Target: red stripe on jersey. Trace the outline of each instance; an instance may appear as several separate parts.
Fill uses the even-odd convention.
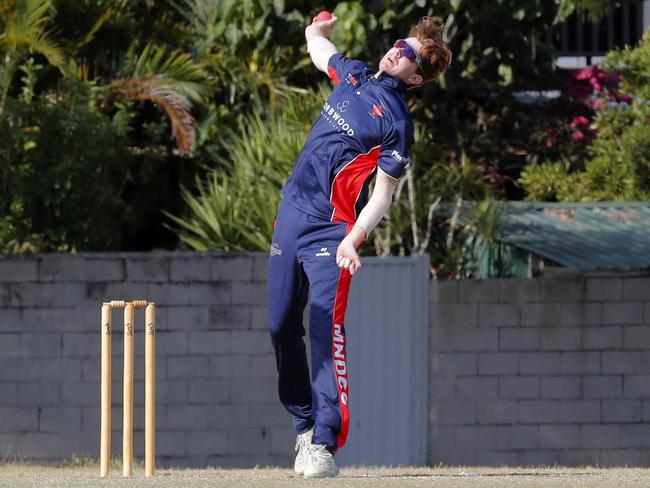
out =
[[[328,66],[327,71],[328,76],[331,78],[335,85],[338,85],[340,81],[335,69],[331,66]]]
[[[353,223],[356,221],[356,214],[355,205],[365,183],[371,174],[375,171],[380,152],[380,146],[376,146],[368,152],[357,156],[339,171],[335,177],[332,186],[330,201],[334,208],[331,221]]]
[[[349,430],[349,391],[345,341],[345,332],[344,321],[347,305],[351,276],[347,270],[341,268],[335,297],[333,317],[332,338],[333,367],[339,398],[339,405],[341,416],[341,424],[337,439],[337,450],[344,446],[346,442]],[[349,224],[347,230],[349,233],[353,224]]]

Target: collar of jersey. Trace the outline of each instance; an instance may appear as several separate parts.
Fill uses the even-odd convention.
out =
[[[382,73],[378,78],[374,78],[376,71],[371,71],[368,76],[370,80],[373,80],[386,87],[397,90],[400,94],[405,94],[407,90],[407,84],[400,79],[385,73]]]

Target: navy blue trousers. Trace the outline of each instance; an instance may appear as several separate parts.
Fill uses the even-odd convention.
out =
[[[319,219],[294,208],[284,200],[280,206],[274,232],[269,261],[268,297],[269,301],[269,327],[277,364],[279,398],[290,414],[297,432],[302,433],[315,426],[312,443],[325,445],[333,453],[346,442],[349,423],[348,400],[348,379],[346,361],[344,319],[351,276],[348,271],[339,269],[335,261],[337,247],[349,230],[350,224]],[[310,291],[309,330],[311,350],[311,380],[308,366],[304,336],[303,315]]]

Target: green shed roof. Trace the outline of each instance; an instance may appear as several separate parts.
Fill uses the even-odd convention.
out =
[[[650,202],[604,202],[580,203],[512,202],[507,202],[504,208],[504,225],[500,233],[499,240],[552,260],[568,268],[587,270],[634,270],[650,268]]]

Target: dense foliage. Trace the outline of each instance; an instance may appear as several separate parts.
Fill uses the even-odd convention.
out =
[[[218,169],[212,169],[203,180],[197,180],[198,196],[185,188],[181,191],[183,198],[190,210],[190,215],[184,219],[171,215],[181,240],[193,249],[204,251],[214,249],[231,250],[267,250],[276,213],[280,200],[280,191],[304,143],[309,127],[305,123],[323,102],[325,94],[311,93],[306,104],[302,97],[291,95],[285,97],[281,109],[272,110],[264,116],[261,106],[245,117],[224,135],[229,150],[216,161]]]
[[[573,124],[573,138],[580,141],[585,139],[590,142],[587,160],[577,168],[566,159],[527,167],[522,174],[521,180],[529,200],[567,201],[650,200],[650,110],[650,84],[650,33],[646,33],[637,47],[609,53],[604,62],[608,72],[597,68],[589,68],[577,73],[576,77],[585,81],[583,89],[574,91],[572,97],[580,99],[589,110],[585,116],[575,117]]]
[[[80,83],[69,82],[61,86],[57,97],[41,98],[32,103],[9,103],[0,124],[0,137],[3,142],[0,151],[0,167],[3,171],[0,180],[0,192],[3,196],[3,214],[0,218],[0,231],[4,247],[10,250],[34,250],[44,246],[59,250],[112,248],[120,244],[122,236],[106,222],[120,222],[125,219],[127,210],[121,195],[113,190],[123,187],[130,173],[120,135],[125,128],[97,111],[90,88]]]
[[[516,100],[515,90],[547,88],[560,82],[553,68],[553,51],[541,34],[581,5],[597,16],[612,2],[608,0],[496,0],[488,3],[457,0],[385,0],[312,3],[305,0],[75,0],[5,0],[0,6],[0,53],[5,61],[0,68],[0,189],[0,248],[9,251],[148,249],[182,244],[198,249],[265,249],[280,188],[327,90],[304,50],[304,27],[316,10],[333,9],[341,20],[333,39],[343,53],[374,62],[422,15],[432,15],[443,21],[455,61],[444,78],[413,92],[409,99],[419,135],[413,153],[415,164],[401,184],[392,213],[365,251],[379,254],[429,252],[435,267],[448,276],[470,276],[477,256],[494,235],[500,219],[490,199],[523,197],[519,175],[526,165],[559,159],[574,172],[584,162],[590,135],[577,141],[571,124],[578,115],[589,117],[589,127],[604,123],[605,115],[591,121],[591,112],[575,112],[574,108],[531,110]],[[486,201],[472,218],[460,221],[457,211],[465,200]]]

